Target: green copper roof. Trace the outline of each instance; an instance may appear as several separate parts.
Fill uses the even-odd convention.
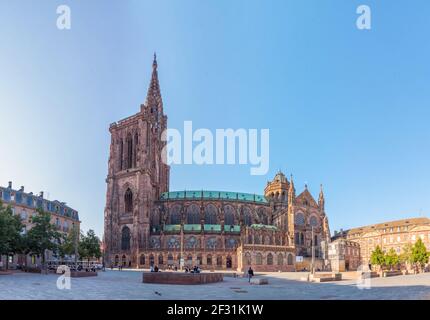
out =
[[[184,227],[184,231],[201,231],[201,225],[199,224],[185,224]]]
[[[174,192],[166,192],[161,195],[160,200],[164,200],[197,199],[217,199],[222,200],[241,201],[245,201],[261,203],[268,203],[265,197],[261,195],[252,194],[246,193],[230,192],[220,191],[178,191]]]
[[[221,225],[217,224],[204,224],[204,231],[221,232]]]
[[[272,225],[255,224],[254,224],[253,224],[249,227],[256,229],[261,229],[266,228],[264,229],[278,230],[278,228],[276,226]]]
[[[167,232],[179,232],[181,229],[181,225],[165,225],[163,230]]]

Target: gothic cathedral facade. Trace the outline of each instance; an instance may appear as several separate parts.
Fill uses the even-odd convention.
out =
[[[198,266],[205,270],[245,270],[251,266],[257,271],[291,271],[309,269],[312,260],[314,268],[328,269],[327,250],[330,234],[325,208],[325,201],[322,188],[317,202],[306,187],[297,197],[293,179],[288,180],[282,172],[278,172],[272,181],[268,181],[263,195],[221,191],[189,191],[169,192],[170,167],[163,162],[165,144],[162,140],[162,133],[167,127],[167,117],[164,113],[157,70],[157,62],[154,56],[152,75],[145,103],[141,105],[139,113],[110,125],[111,141],[108,168],[104,229],[105,262],[110,266],[121,264],[126,267],[145,268],[156,265],[161,269],[169,269],[184,266]]]

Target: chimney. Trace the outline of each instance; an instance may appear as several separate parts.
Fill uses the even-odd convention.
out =
[[[40,190],[39,197],[43,198],[44,197],[44,193],[45,192],[41,191]]]
[[[21,186],[20,190],[18,191],[23,192],[24,192],[24,186]]]
[[[11,189],[12,189],[12,181],[9,181],[8,184],[8,188]]]

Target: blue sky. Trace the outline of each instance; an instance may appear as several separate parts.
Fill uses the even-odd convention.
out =
[[[197,1],[186,0],[154,1],[34,1],[0,0],[0,185],[12,179],[15,187],[25,185],[27,191],[44,191],[50,198],[64,201],[79,211],[84,231],[91,228],[102,235],[109,142],[108,124],[137,112],[145,98],[150,76],[153,51],[157,51],[160,80],[165,108],[171,127],[182,128],[184,120],[192,120],[195,128],[270,128],[270,171],[268,176],[250,176],[248,166],[173,166],[171,176],[171,190],[210,189],[262,193],[266,183],[280,168],[287,174],[293,173],[298,193],[308,183],[311,192],[317,197],[320,183],[325,185],[327,212],[332,230],[415,216],[426,215],[430,212],[430,171],[427,166],[430,153],[429,105],[430,97],[430,45],[428,40],[430,3],[426,1],[359,0]],[[72,30],[62,32],[56,28],[56,7],[61,4],[68,4],[72,11]],[[361,31],[356,28],[356,7],[366,3],[372,10],[372,30]]]

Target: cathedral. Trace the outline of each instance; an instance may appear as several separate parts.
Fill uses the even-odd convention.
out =
[[[169,191],[170,167],[162,161],[164,143],[160,136],[167,127],[167,117],[164,112],[157,71],[157,61],[154,55],[152,75],[145,103],[141,105],[138,113],[110,125],[111,140],[108,166],[106,202],[104,218],[104,236],[105,258],[107,265],[140,268],[158,266],[161,270],[184,266],[198,266],[204,270],[229,270],[246,271],[250,266],[256,271],[285,271],[310,270],[311,266],[317,269],[328,269],[327,249],[330,238],[329,224],[324,205],[325,201],[322,186],[318,200],[314,199],[307,187],[297,196],[293,178],[287,179],[283,172],[278,172],[272,181],[268,181],[263,195],[236,192],[216,191]]]

